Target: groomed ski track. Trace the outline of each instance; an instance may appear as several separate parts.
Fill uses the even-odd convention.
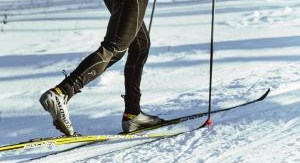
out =
[[[300,56],[300,3],[296,0],[245,0],[241,1],[229,0],[217,2],[215,37],[216,45],[213,85],[213,110],[232,106],[252,99],[264,92],[266,88],[271,88],[271,92],[267,99],[261,102],[223,113],[213,114],[214,124],[212,128],[207,128],[174,137],[140,145],[148,140],[106,142],[27,162],[126,162],[130,163],[151,162],[169,163],[174,162],[198,162],[213,163],[217,162],[236,163],[279,163],[283,162],[294,163],[300,162]],[[60,81],[64,76],[59,74],[62,69],[72,70],[85,55],[97,48],[105,32],[108,15],[106,9],[72,10],[66,9],[57,13],[53,12],[45,14],[41,11],[31,15],[19,15],[11,18],[12,22],[1,26],[4,30],[0,35],[1,46],[0,51],[0,98],[1,102],[0,145],[20,142],[33,138],[60,135],[51,124],[51,119],[38,104],[38,98],[42,92]],[[210,0],[197,3],[158,5],[151,33],[152,47],[144,73],[142,87],[143,91],[142,106],[145,112],[162,116],[167,119],[207,110],[209,61]],[[123,72],[124,58],[97,80],[86,87],[70,104],[70,113],[75,129],[84,134],[97,134],[102,133],[113,134],[121,131],[120,122],[123,109],[123,102],[119,95],[123,93]],[[41,150],[33,150],[15,151],[0,153],[0,162],[18,162],[42,156],[57,150],[45,148]],[[187,130],[203,122],[205,118],[150,132],[162,132]],[[25,10],[21,12],[30,13],[30,9]]]

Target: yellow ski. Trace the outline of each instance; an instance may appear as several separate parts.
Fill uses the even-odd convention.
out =
[[[38,139],[34,139],[29,141],[11,145],[3,146],[0,147],[0,151],[5,151],[19,149],[26,149],[35,148],[48,147],[62,145],[66,144],[79,143],[97,142],[111,140],[131,139],[148,138],[155,138],[171,136],[179,133],[176,133],[172,134],[168,133],[164,134],[165,133],[161,133],[159,134],[147,134],[141,135],[131,134],[127,134],[107,135],[98,135],[84,136],[64,137],[44,138]]]

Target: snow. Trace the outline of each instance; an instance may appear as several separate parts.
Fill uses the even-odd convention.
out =
[[[258,97],[270,87],[272,92],[264,101],[238,109],[213,115],[214,124],[212,127],[186,133],[175,137],[157,140],[109,141],[38,159],[29,162],[142,162],[196,162],[265,163],[300,162],[300,43],[300,4],[298,0],[218,0],[216,6],[214,71],[213,80],[213,110],[233,106]],[[60,72],[65,69],[69,74],[82,59],[98,47],[105,34],[109,14],[102,4],[93,0],[83,1],[76,0],[34,1],[0,0],[0,16],[8,15],[8,23],[0,25],[0,102],[0,145],[16,143],[35,138],[61,135],[52,125],[50,116],[43,110],[38,102],[41,93],[59,83],[64,77]],[[158,4],[151,32],[152,45],[147,64],[144,70],[142,85],[142,107],[144,111],[167,119],[206,111],[208,106],[209,49],[210,41],[211,1],[206,0],[189,2],[175,1],[168,0]],[[76,131],[83,134],[114,134],[121,131],[120,123],[124,107],[123,100],[120,95],[124,93],[123,67],[126,61],[125,57],[100,77],[84,88],[81,93],[74,97],[69,103],[72,122]],[[49,148],[0,152],[0,162],[18,162],[36,158],[70,147],[71,146],[62,146],[55,148]],[[150,132],[155,133],[181,131],[187,131],[203,123],[206,117]],[[150,4],[145,20],[148,25],[151,8]]]

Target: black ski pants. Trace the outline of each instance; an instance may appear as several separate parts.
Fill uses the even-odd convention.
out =
[[[141,94],[140,89],[141,78],[144,65],[147,59],[150,46],[150,40],[149,35],[143,20],[147,5],[148,0],[104,0],[105,3],[111,14],[108,25],[106,34],[103,41],[98,49],[83,60],[75,70],[58,85],[62,90],[66,94],[71,98],[75,94],[80,91],[80,89],[103,73],[108,68],[122,58],[127,50],[128,48],[128,56],[124,70],[125,80],[125,112],[133,114],[138,114],[140,111],[140,98]]]

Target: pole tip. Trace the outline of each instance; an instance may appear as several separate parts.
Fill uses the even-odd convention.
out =
[[[205,124],[209,127],[213,124],[213,122],[211,118],[210,118],[206,120]]]

